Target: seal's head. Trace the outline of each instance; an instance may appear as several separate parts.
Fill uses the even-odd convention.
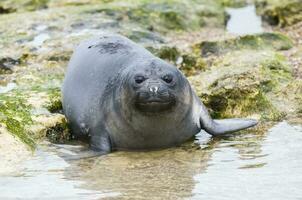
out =
[[[182,74],[173,66],[159,59],[150,60],[142,62],[142,66],[135,66],[128,74],[128,80],[126,92],[128,97],[128,105],[132,105],[137,111],[144,114],[148,114],[165,113],[173,111],[176,107],[184,101],[181,97],[185,95],[178,95],[184,91],[184,78]]]
[[[173,89],[176,83],[176,76],[172,73],[161,73],[163,74],[153,72],[155,73],[148,74],[144,73],[137,73],[133,78],[132,84],[136,94],[134,102],[136,108],[142,112],[146,112],[150,113],[154,112],[156,113],[165,111],[169,110],[173,108],[176,102],[176,98]]]

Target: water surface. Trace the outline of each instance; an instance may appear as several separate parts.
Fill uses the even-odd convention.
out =
[[[230,17],[227,23],[227,27],[226,27],[228,32],[240,35],[251,34],[259,33],[263,32],[261,17],[256,14],[256,10],[254,5],[248,5],[248,6],[240,8],[227,8],[226,11]]]
[[[0,199],[16,199],[20,196],[24,199],[112,199],[224,199],[228,200],[241,199],[285,199],[290,200],[301,199],[302,195],[302,126],[291,125],[286,122],[282,122],[265,132],[257,131],[253,129],[221,138],[213,138],[205,133],[198,134],[196,142],[188,142],[182,146],[159,151],[145,152],[116,152],[104,156],[70,161],[66,161],[57,155],[73,156],[80,152],[76,146],[49,146],[44,147],[39,150],[34,158],[26,163],[24,169],[13,176],[0,177]]]

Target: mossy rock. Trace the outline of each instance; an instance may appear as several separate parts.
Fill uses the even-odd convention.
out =
[[[270,51],[257,51],[246,50],[242,51],[235,51],[218,58],[213,64],[213,66],[196,76],[188,77],[197,93],[209,109],[213,117],[217,118],[234,117],[238,117],[255,115],[264,120],[278,120],[283,119],[285,115],[289,113],[286,109],[290,107],[286,103],[287,96],[280,92],[294,81],[291,70],[284,57],[280,54]]]
[[[177,59],[181,56],[181,53],[179,49],[173,46],[169,46],[166,45],[157,47],[150,46],[146,48],[153,53],[153,54],[162,59],[166,60],[170,62],[175,63]]]
[[[8,95],[1,94],[0,97],[0,123],[4,125],[9,132],[17,136],[23,142],[33,149],[35,146],[35,142],[31,136],[30,136],[26,130],[28,126],[32,125],[31,110],[31,106],[27,105],[25,100],[26,96],[23,95],[21,91],[17,91],[12,94],[6,94]]]
[[[111,1],[107,3],[96,4],[93,10],[87,11],[90,13],[102,13],[118,21],[121,25],[128,22],[137,24],[147,30],[163,33],[166,33],[171,31],[196,30],[201,27],[207,25],[220,26],[221,28],[224,24],[224,10],[220,3],[221,2],[213,2],[200,0],[198,1],[186,1],[174,0],[168,1],[164,0],[152,1],[135,1],[130,0],[126,1]]]
[[[187,76],[191,76],[196,74],[200,72],[201,71],[205,70],[206,66],[206,62],[199,56],[192,54],[183,54],[181,57],[181,61],[179,65],[180,70]]]
[[[279,1],[273,0],[257,0],[256,3],[258,12],[260,13],[263,19],[271,25],[278,25],[283,27],[286,26],[292,25],[301,21],[302,19],[302,1],[300,0],[283,0]]]
[[[201,98],[207,107],[211,108],[211,114],[216,118],[225,118],[237,116],[237,117],[244,116],[248,116],[256,114],[260,114],[261,120],[279,120],[283,117],[283,113],[280,112],[275,108],[262,90],[263,84],[257,80],[256,76],[251,74],[250,71],[246,73],[240,74],[227,77],[218,80],[211,85],[209,89],[211,91],[210,94],[203,94]]]
[[[40,115],[33,117],[34,123],[35,121],[35,126],[32,126],[31,131],[34,132],[36,139],[43,139],[47,138],[50,142],[55,143],[64,143],[70,140],[71,138],[71,132],[69,131],[67,121],[64,115],[60,114],[47,114],[49,115],[43,114],[45,115]]]
[[[161,45],[157,47],[154,47],[150,46],[146,48],[158,57],[167,61],[179,68],[185,75],[190,76],[195,74],[204,69],[206,65],[205,61],[198,55],[196,55],[193,53],[182,52],[181,50],[174,46]]]
[[[260,33],[262,34],[251,35],[247,35],[231,39],[220,41],[205,41],[194,47],[201,49],[201,55],[205,56],[213,54],[217,55],[224,54],[228,52],[233,51],[244,49],[259,50],[267,49],[280,50],[287,50],[292,48],[293,44],[291,40],[286,36],[280,33]]]
[[[0,14],[3,13],[3,14],[8,13],[19,11],[32,11],[36,10],[43,9],[47,8],[47,2],[48,4],[49,0],[21,0],[23,1],[17,0],[2,0],[0,3]]]
[[[221,2],[222,6],[226,7],[239,8],[247,5],[249,3],[245,0],[221,0]]]

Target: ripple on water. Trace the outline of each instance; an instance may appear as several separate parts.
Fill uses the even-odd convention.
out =
[[[243,199],[285,199],[289,200],[301,198],[302,194],[301,188],[302,178],[301,168],[302,164],[302,126],[292,126],[285,122],[281,122],[269,130],[267,134],[260,134],[252,129],[246,132],[234,134],[227,137],[213,138],[204,133],[198,134],[198,145],[193,145],[191,141],[179,147],[159,151],[143,152],[116,152],[103,156],[66,162],[57,155],[61,153],[71,155],[82,151],[76,146],[67,147],[58,145],[54,148],[49,148],[43,151],[39,150],[34,158],[26,163],[24,170],[15,176],[0,177],[0,199],[14,199],[19,198],[42,199],[93,199],[97,198],[116,199],[220,199],[232,200]]]
[[[205,196],[208,199],[243,199],[272,199],[297,199],[302,197],[302,175],[301,171],[302,163],[302,127],[296,126],[292,126],[285,122],[282,122],[271,128],[267,136],[263,141],[259,140],[258,144],[260,148],[254,152],[250,151],[250,155],[255,154],[254,158],[249,160],[242,159],[242,148],[228,146],[218,145],[217,149],[211,158],[210,165],[205,173],[196,174],[194,178],[196,182],[193,192],[194,195],[192,199],[200,199]],[[232,158],[232,162],[221,162],[226,158]]]
[[[84,183],[78,180],[76,181],[67,180],[64,175],[66,168],[71,165],[66,162],[50,149],[46,152],[40,149],[36,153],[36,155],[25,163],[21,172],[12,176],[0,176],[0,199],[50,199],[48,200],[57,199],[88,199],[86,200],[95,199],[99,199],[102,197],[114,196],[119,195],[114,193],[106,193],[97,191],[81,189],[80,186]]]

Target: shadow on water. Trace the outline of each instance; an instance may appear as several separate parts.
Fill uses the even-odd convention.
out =
[[[58,154],[74,155],[81,152],[82,147],[74,146],[65,146],[55,147],[51,146],[43,147],[32,160],[28,161],[21,173],[13,176],[0,177],[0,199],[21,197],[45,199],[63,198],[68,199],[99,199],[103,198],[110,199],[204,199],[248,199],[296,199],[302,196],[302,192],[299,187],[302,183],[301,167],[302,163],[302,149],[300,148],[302,140],[302,126],[292,126],[285,122],[281,122],[266,132],[250,130],[225,137],[214,139],[204,133],[198,134],[196,143],[189,142],[179,147],[159,151],[145,152],[115,152],[104,156],[77,160],[65,162]]]

